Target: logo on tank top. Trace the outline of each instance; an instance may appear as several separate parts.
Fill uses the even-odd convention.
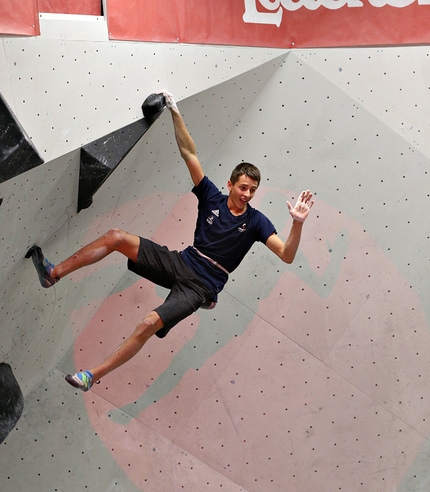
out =
[[[238,226],[238,231],[242,233],[245,232],[246,232],[246,223],[242,224],[239,228]]]

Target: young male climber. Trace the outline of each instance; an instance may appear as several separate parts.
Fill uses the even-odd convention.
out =
[[[66,379],[71,385],[87,392],[94,383],[135,356],[151,336],[165,337],[173,326],[200,308],[214,308],[218,296],[228,279],[229,273],[236,269],[255,241],[261,241],[284,262],[292,263],[298,249],[303,225],[313,204],[312,193],[308,190],[301,193],[294,207],[287,201],[288,210],[293,220],[289,235],[285,243],[278,237],[274,226],[267,217],[249,204],[257,190],[260,182],[260,172],[254,165],[247,163],[236,165],[227,184],[229,194],[224,196],[205,174],[197,156],[195,144],[186,127],[171,93],[165,92],[166,105],[171,113],[177,143],[194,185],[192,190],[198,199],[198,214],[193,244],[180,252],[170,250],[151,241],[118,229],[111,230],[64,261],[55,266],[46,259],[38,246],[33,246],[32,259],[43,287],[48,288],[73,271],[96,262],[116,250],[128,257],[128,268],[139,275],[170,290],[164,302],[149,313],[136,327],[132,334],[101,364],[85,371],[67,375]]]

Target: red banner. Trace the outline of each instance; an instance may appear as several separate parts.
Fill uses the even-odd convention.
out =
[[[16,0],[0,0],[0,34],[29,35],[36,35],[40,34],[39,17],[38,13],[37,0],[21,0],[17,2]]]
[[[101,16],[101,0],[38,0],[40,12],[49,13],[75,14],[84,15],[94,15]]]
[[[108,0],[108,30],[111,39],[210,44],[254,46],[282,48],[422,44],[430,43],[430,0],[204,0],[118,0]]]
[[[273,47],[277,48],[425,44],[430,43],[430,0],[204,0],[107,0],[109,35],[111,39],[128,40]],[[0,34],[35,35],[40,34],[37,0],[0,0]],[[40,11],[96,15],[101,15],[101,2],[97,0],[39,0]]]

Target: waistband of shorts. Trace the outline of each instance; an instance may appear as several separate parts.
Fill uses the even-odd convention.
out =
[[[208,256],[199,251],[198,249],[193,246],[192,246],[195,251],[201,256],[220,269],[225,273],[228,275],[229,275],[229,273],[224,267],[214,260]]]

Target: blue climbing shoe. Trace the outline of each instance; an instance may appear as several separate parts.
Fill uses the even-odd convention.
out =
[[[74,387],[79,389],[85,392],[89,390],[92,387],[94,378],[92,373],[89,371],[83,371],[85,372],[80,372],[73,374],[68,374],[65,378],[68,383]]]
[[[55,266],[47,260],[44,256],[42,251],[40,247],[35,245],[27,252],[26,258],[31,257],[34,265],[38,274],[40,283],[45,289],[50,287],[60,280],[59,278],[55,278],[52,276],[52,272]]]

